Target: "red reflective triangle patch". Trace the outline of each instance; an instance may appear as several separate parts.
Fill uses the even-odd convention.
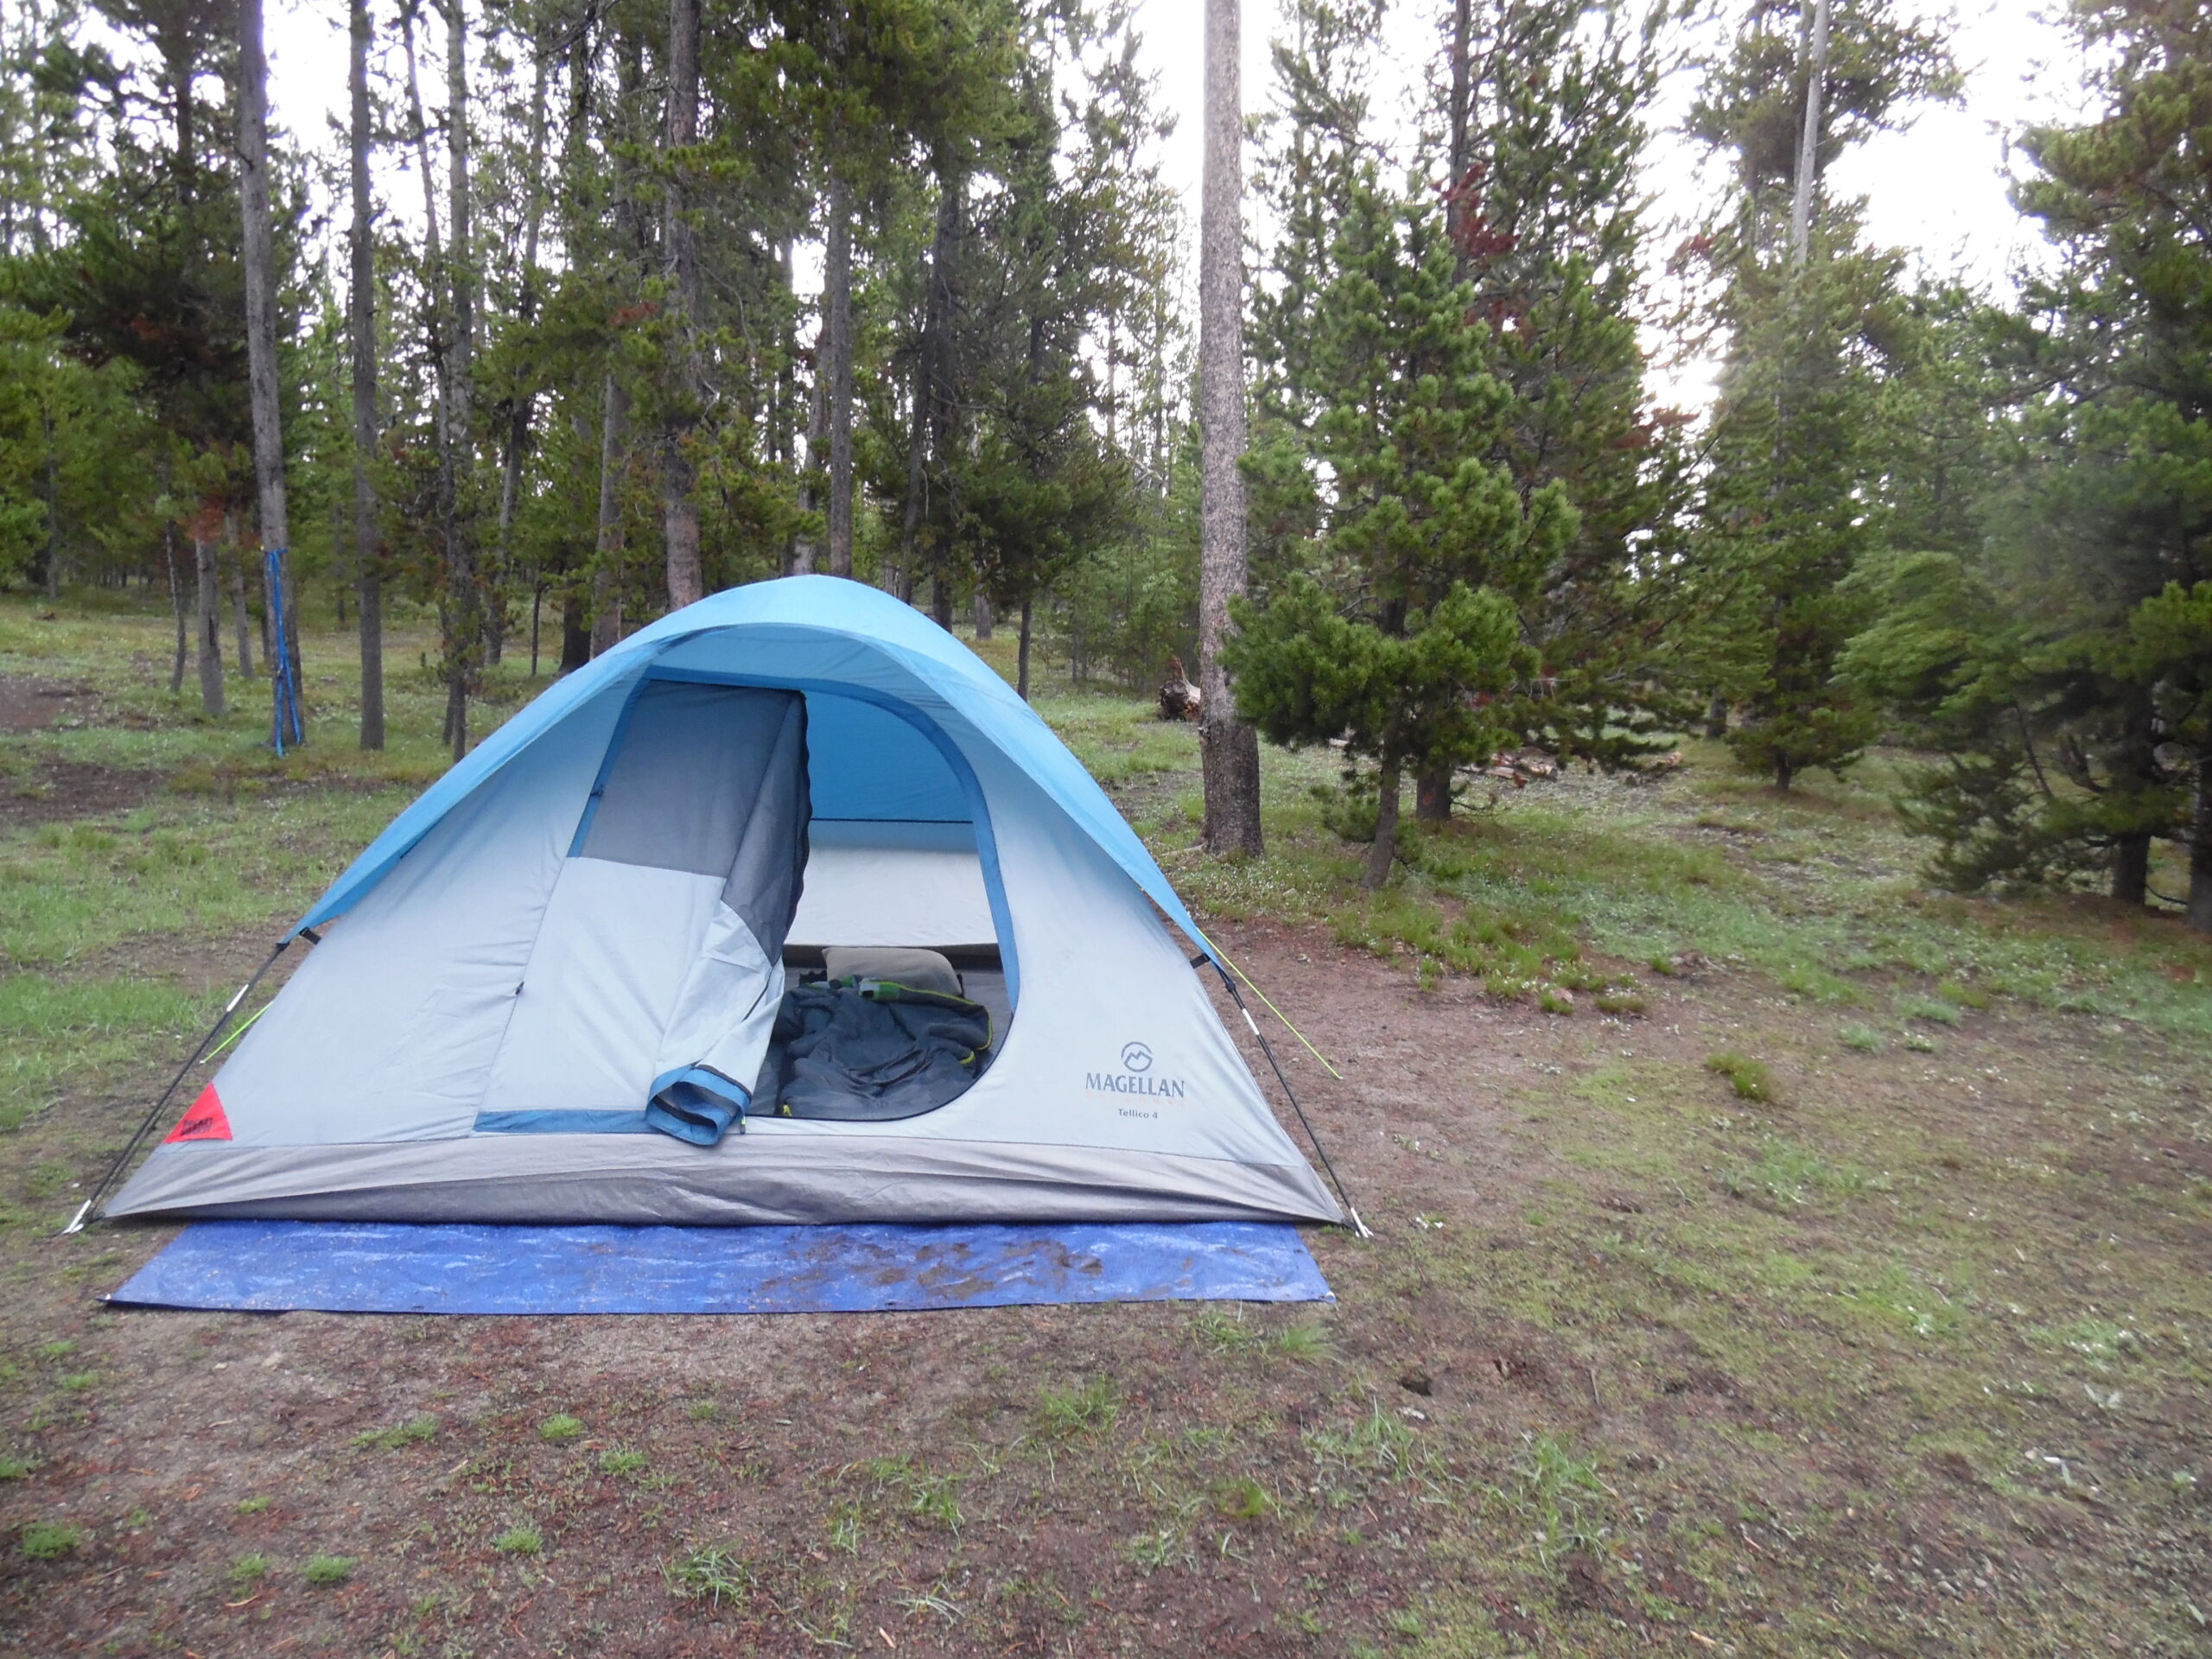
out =
[[[221,1102],[213,1085],[210,1084],[203,1090],[190,1109],[166,1139],[164,1144],[195,1141],[232,1141],[232,1134]]]

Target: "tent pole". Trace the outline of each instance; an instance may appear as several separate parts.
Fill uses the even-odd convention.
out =
[[[280,940],[263,963],[226,1004],[206,1035],[110,1166],[60,1236],[66,1236],[81,1231],[92,1209],[133,1156],[190,1071],[200,1064],[227,1022],[292,942],[292,935]],[[316,936],[302,929],[303,935],[314,942]]]
[[[1210,954],[1201,959],[1212,963],[1259,1046],[1344,1205],[1357,1236],[1363,1239],[1374,1236],[1362,1219],[1355,1204],[1310,1122],[1265,1034],[1252,1016],[1234,979],[1220,962]]]

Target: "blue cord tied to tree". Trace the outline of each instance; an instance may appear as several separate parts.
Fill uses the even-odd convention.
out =
[[[273,648],[272,697],[272,746],[279,757],[284,753],[288,737],[295,747],[305,741],[297,669],[289,639],[284,572],[287,548],[276,547],[266,550],[264,556]]]

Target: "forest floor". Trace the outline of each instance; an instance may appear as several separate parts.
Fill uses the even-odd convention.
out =
[[[1730,773],[1717,749],[1641,785],[1578,775],[1473,797],[1452,828],[1416,836],[1400,882],[1371,901],[1351,885],[1361,852],[1327,828],[1325,759],[1268,753],[1269,856],[1224,867],[1195,853],[1195,735],[1130,701],[1061,691],[1039,705],[1116,796],[1220,940],[1343,1075],[1281,1043],[1312,1118],[1377,1236],[1308,1235],[1338,1301],[1309,1308],[1159,1304],[755,1319],[275,1317],[111,1310],[99,1301],[176,1230],[127,1225],[54,1236],[223,998],[359,847],[442,766],[422,639],[396,630],[391,751],[355,753],[344,639],[308,637],[314,743],[281,762],[261,748],[266,684],[232,680],[233,715],[212,723],[167,692],[168,619],[89,594],[48,618],[17,597],[0,604],[0,1653],[136,1655],[1286,1654],[2205,1655],[2212,1641],[2212,954],[2165,918],[2076,897],[1990,903],[1928,893],[1882,798],[1902,756],[1780,798]],[[499,715],[532,689],[512,666],[497,681]]]

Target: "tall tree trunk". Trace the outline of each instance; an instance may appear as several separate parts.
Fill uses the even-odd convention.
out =
[[[853,356],[851,212],[849,188],[833,172],[828,194],[823,334],[827,361],[829,480],[825,543],[829,575],[851,576],[854,530]]]
[[[226,702],[220,643],[219,574],[215,544],[195,534],[195,627],[198,670],[204,714],[219,719],[225,715]]]
[[[667,164],[664,187],[663,236],[677,358],[673,391],[663,431],[664,509],[667,586],[671,607],[681,608],[704,597],[700,524],[690,442],[696,426],[702,389],[697,349],[698,276],[696,236],[685,212],[684,166],[673,154],[697,143],[700,0],[671,0],[664,155]]]
[[[1415,817],[1418,822],[1448,822],[1452,816],[1452,787],[1454,779],[1454,767],[1446,764],[1420,774],[1416,782]]]
[[[51,411],[41,404],[41,417],[45,445],[44,486],[46,532],[42,556],[42,575],[45,595],[50,607],[59,601],[62,559],[59,507],[58,454]]]
[[[1032,598],[1025,596],[1020,611],[1017,686],[1018,694],[1026,702],[1030,697],[1033,601]]]
[[[380,752],[385,746],[381,561],[377,532],[377,503],[370,462],[378,442],[372,196],[369,164],[372,128],[366,66],[372,28],[368,0],[350,0],[351,33],[349,87],[351,104],[350,151],[353,219],[350,236],[349,327],[352,371],[353,536],[358,588],[360,667],[359,748]]]
[[[993,608],[988,594],[980,585],[976,590],[973,601],[973,621],[975,636],[978,642],[993,639],[995,619]]]
[[[932,579],[932,617],[938,626],[949,632],[952,629],[955,611],[953,583],[945,565],[950,562],[941,558]]]
[[[2197,931],[2212,935],[2212,742],[2201,748],[2196,771],[2195,810],[2192,823],[2190,852],[2190,880],[2186,913],[2187,925]]]
[[[1381,764],[1376,831],[1363,878],[1363,887],[1370,891],[1381,888],[1389,880],[1395,855],[1400,815],[1401,762],[1395,755],[1386,753]]]
[[[606,378],[603,397],[601,467],[595,563],[592,587],[591,656],[597,657],[611,648],[622,638],[621,583],[618,567],[623,553],[620,493],[630,397],[615,372],[610,368]]]
[[[1818,172],[1825,73],[1828,60],[1830,0],[1812,0],[1809,9],[1801,13],[1801,61],[1807,77],[1793,195],[1791,228],[1791,269],[1802,269],[1809,256],[1813,204]]]
[[[817,485],[817,476],[826,480],[828,385],[823,368],[823,353],[817,349],[810,387],[805,476],[799,491],[799,510],[810,516],[823,511],[827,488]],[[796,536],[791,553],[791,574],[812,574],[817,567],[821,542],[810,528]]]
[[[1246,493],[1238,464],[1246,444],[1242,321],[1240,0],[1205,0],[1204,170],[1199,278],[1200,320],[1198,409],[1201,448],[1200,682],[1203,696],[1200,741],[1205,809],[1204,842],[1209,851],[1257,855],[1263,849],[1259,798],[1259,759],[1255,730],[1236,717],[1234,695],[1220,656],[1230,624],[1229,602],[1247,592]]]
[[[2152,837],[2147,833],[2131,833],[2117,837],[2114,843],[2111,895],[2114,900],[2139,907],[2148,900],[2148,880]]]
[[[224,521],[223,550],[226,556],[224,563],[229,576],[234,632],[237,644],[237,671],[242,678],[251,679],[254,676],[251,642],[251,630],[246,609],[244,572],[245,555],[237,531],[234,516],[226,512]]]
[[[289,518],[278,379],[276,276],[267,142],[267,67],[264,48],[262,0],[240,0],[239,156],[249,381],[262,546],[276,569],[279,591],[289,589]],[[270,678],[280,725],[276,729],[280,743],[304,739],[304,709],[297,695],[300,683],[291,630],[271,620]]]
[[[780,354],[770,421],[772,459],[795,480],[798,468],[793,410],[797,397],[798,314],[791,239],[786,236],[779,245],[778,264],[785,308]],[[786,537],[781,564],[784,575],[798,575],[802,537],[795,531]],[[812,511],[805,485],[798,486],[801,511]],[[812,569],[810,546],[808,569]]]
[[[912,603],[918,550],[918,536],[926,455],[926,418],[927,373],[925,354],[918,352],[908,439],[907,470],[902,513],[899,563],[894,576],[894,592],[902,603]]]
[[[446,0],[449,224],[451,433],[448,447],[454,470],[454,493],[447,527],[447,584],[449,618],[447,728],[455,762],[465,757],[468,746],[468,696],[476,677],[482,640],[482,607],[466,493],[474,474],[473,368],[475,318],[475,276],[473,251],[473,200],[467,81],[467,16],[465,0]]]
[[[188,656],[188,630],[181,584],[176,569],[175,524],[170,521],[163,525],[164,560],[175,624],[175,652],[169,685],[170,695],[175,697],[181,691]]]
[[[517,318],[525,327],[533,321],[537,306],[537,262],[545,194],[543,183],[547,126],[547,101],[551,55],[542,41],[534,42],[535,66],[530,126],[530,157],[524,240],[517,302]],[[524,462],[530,439],[536,394],[522,379],[530,371],[525,365],[510,395],[499,511],[497,569],[493,574],[494,593],[502,592],[514,569],[513,537]],[[503,600],[492,605],[487,650],[491,662],[500,661],[504,644],[505,607]],[[534,605],[543,584],[539,581],[533,588]],[[533,679],[536,652],[533,644]]]
[[[593,634],[586,615],[582,598],[572,582],[563,596],[562,618],[562,651],[557,673],[564,675],[585,665],[591,659]]]

